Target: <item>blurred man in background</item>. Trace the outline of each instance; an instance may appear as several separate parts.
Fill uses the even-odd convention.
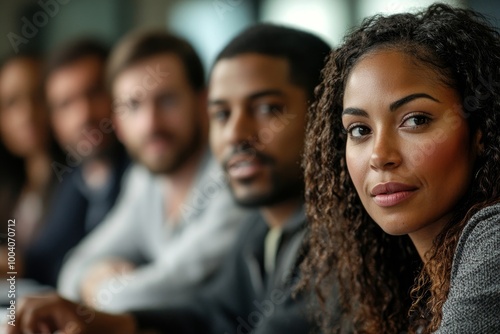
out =
[[[108,65],[108,81],[113,94],[114,106],[114,121],[118,137],[136,162],[127,173],[124,193],[106,220],[74,250],[64,266],[58,285],[62,295],[102,310],[115,312],[163,305],[169,301],[172,294],[192,293],[218,269],[229,248],[233,245],[240,219],[244,219],[253,212],[239,208],[231,197],[223,172],[213,158],[207,146],[208,125],[206,111],[206,92],[203,66],[197,54],[187,42],[165,32],[138,32],[127,36],[114,49]]]
[[[45,90],[50,112],[50,119],[56,139],[66,154],[65,159],[59,159],[51,162],[52,171],[59,183],[55,192],[43,229],[32,246],[27,249],[25,267],[26,277],[35,279],[42,284],[55,286],[62,262],[67,252],[78,244],[80,240],[99,224],[114,204],[120,191],[122,175],[128,164],[128,158],[123,148],[118,143],[113,131],[111,119],[111,99],[105,88],[104,81],[105,64],[107,59],[107,50],[95,41],[83,39],[64,44],[47,58],[45,76]]]

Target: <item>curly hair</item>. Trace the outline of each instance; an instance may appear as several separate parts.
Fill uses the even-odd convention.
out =
[[[339,48],[331,52],[322,74],[322,82],[316,89],[316,100],[309,113],[304,160],[307,211],[310,222],[309,254],[302,266],[304,277],[300,286],[313,288],[321,306],[316,315],[323,325],[325,332],[337,332],[346,322],[358,333],[398,333],[423,329],[424,334],[439,328],[442,315],[442,306],[448,295],[453,255],[462,230],[473,214],[499,200],[500,169],[496,167],[500,162],[500,91],[500,40],[498,33],[483,16],[470,10],[454,8],[443,4],[435,4],[423,11],[385,16],[378,15],[365,19],[359,28],[347,35]],[[477,160],[472,181],[465,195],[457,205],[452,218],[434,241],[423,264],[408,236],[391,236],[383,232],[365,210],[348,173],[345,156],[347,135],[343,129],[341,118],[344,91],[347,79],[353,68],[363,56],[373,51],[384,49],[397,50],[409,55],[412,59],[433,70],[442,83],[454,89],[461,95],[463,111],[472,132],[481,131],[484,150]],[[342,311],[342,320],[335,319],[331,306],[335,299],[339,299]]]

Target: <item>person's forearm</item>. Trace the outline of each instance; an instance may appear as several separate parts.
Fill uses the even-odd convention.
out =
[[[99,304],[99,300],[98,295],[105,285],[109,284],[114,281],[118,282],[125,281],[125,277],[128,277],[130,273],[134,271],[134,265],[124,260],[118,259],[109,259],[102,261],[89,270],[82,282],[81,290],[80,294],[83,302],[92,307],[102,309]],[[116,291],[112,286],[110,291]],[[122,283],[120,283],[120,291],[122,288]]]
[[[110,314],[106,313],[96,312],[95,318],[88,323],[88,333],[99,334],[133,334],[137,332],[137,328],[135,318],[130,314]]]

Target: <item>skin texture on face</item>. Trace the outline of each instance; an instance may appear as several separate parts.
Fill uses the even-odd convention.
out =
[[[89,134],[97,132],[102,136],[96,147],[103,147],[109,138],[101,129],[103,120],[109,121],[111,116],[111,100],[103,85],[104,63],[96,56],[88,56],[55,70],[48,78],[46,88],[48,101],[51,111],[51,120],[56,137],[62,148],[67,149],[67,145],[75,150],[82,141],[88,141]]]
[[[454,207],[465,193],[471,178],[479,135],[471,136],[467,122],[461,111],[461,99],[457,92],[440,81],[435,72],[411,59],[408,55],[396,51],[382,50],[367,55],[356,64],[347,80],[343,102],[344,107],[342,121],[348,135],[346,147],[346,160],[350,176],[365,208],[374,221],[386,232],[393,235],[409,234],[420,254],[424,253],[449,219]]]
[[[204,92],[196,92],[190,84],[183,64],[180,58],[173,54],[166,53],[147,58],[126,69],[116,77],[113,86],[113,93],[115,101],[115,110],[114,117],[118,136],[133,157],[155,173],[169,174],[175,172],[196,151],[200,148],[206,135],[206,98]]]
[[[45,149],[47,143],[48,133],[48,118],[44,100],[42,95],[40,65],[36,60],[28,58],[20,58],[12,60],[5,64],[0,74],[0,132],[2,140],[6,146],[12,153],[21,157],[26,157]]]
[[[234,198],[242,205],[252,206],[271,205],[290,198],[299,197],[303,189],[303,180],[300,165],[305,129],[305,119],[307,108],[307,97],[304,89],[290,83],[288,63],[285,59],[249,53],[221,60],[215,65],[211,76],[209,95],[210,140],[213,152],[227,173]]]

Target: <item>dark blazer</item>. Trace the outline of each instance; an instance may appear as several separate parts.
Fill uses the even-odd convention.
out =
[[[113,206],[120,192],[122,177],[129,163],[129,159],[123,147],[119,145],[116,151],[109,155],[112,169],[106,188],[97,193],[93,192],[84,185],[81,166],[76,167],[71,173],[65,174],[60,184],[56,187],[44,225],[33,244],[27,249],[25,257],[25,277],[32,279],[43,285],[56,286],[59,272],[66,254],[82,240],[94,227],[98,225]]]

